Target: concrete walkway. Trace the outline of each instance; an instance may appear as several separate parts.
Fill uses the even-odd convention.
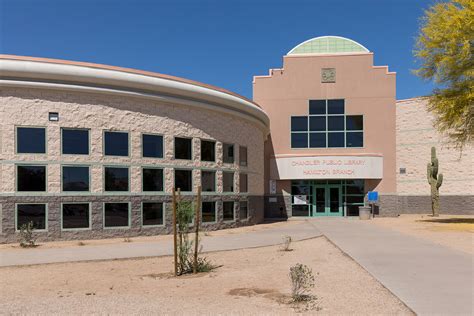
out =
[[[468,254],[435,244],[421,239],[378,227],[368,221],[339,218],[319,218],[310,222],[337,246],[356,261],[387,288],[419,315],[473,315],[473,258]]]
[[[10,249],[0,249],[0,266],[12,266],[81,261],[149,257],[172,255],[173,251],[172,236],[167,236],[163,240],[155,241],[134,241],[130,243],[121,242],[112,244],[90,245],[58,248]],[[295,241],[317,237],[322,235],[307,221],[300,221],[298,222],[293,222],[269,228],[263,226],[257,228],[254,232],[237,233],[233,234],[228,232],[223,232],[222,235],[206,236],[202,233],[202,241],[201,243],[203,252],[230,250],[274,245],[281,244],[283,236],[288,235]]]

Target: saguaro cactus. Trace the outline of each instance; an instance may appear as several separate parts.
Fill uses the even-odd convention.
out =
[[[428,182],[431,187],[431,196],[432,212],[435,217],[439,216],[439,189],[442,184],[443,180],[443,175],[441,174],[438,175],[438,170],[439,166],[437,157],[436,156],[436,151],[435,147],[431,147],[431,162],[427,164],[427,176]]]

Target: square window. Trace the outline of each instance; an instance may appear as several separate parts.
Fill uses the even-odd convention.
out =
[[[344,116],[329,116],[328,119],[328,130],[331,131],[344,131]]]
[[[202,191],[205,192],[215,192],[216,190],[216,178],[215,171],[202,171],[201,174],[201,181]]]
[[[142,225],[145,226],[153,226],[162,225],[164,224],[164,220],[163,203],[155,202],[143,202],[142,207]]]
[[[347,142],[346,146],[349,147],[363,147],[363,132],[347,132],[346,135],[346,142]]]
[[[310,133],[310,148],[326,148],[326,133]]]
[[[176,170],[175,168],[175,188],[177,191],[178,187],[182,192],[191,192],[192,190],[192,170]]]
[[[174,141],[175,155],[175,159],[191,160],[192,158],[192,139],[188,138],[175,137]]]
[[[104,227],[129,227],[129,203],[104,203]]]
[[[239,188],[242,193],[248,192],[248,175],[246,174],[241,173],[239,179]]]
[[[210,222],[216,222],[216,207],[215,202],[202,202],[202,221],[203,223]]]
[[[73,129],[62,129],[62,154],[81,155],[89,155],[89,130]]]
[[[163,191],[163,169],[157,168],[144,168],[142,169],[143,185],[143,191]]]
[[[344,114],[344,99],[335,99],[333,100],[328,100],[328,114]]]
[[[75,203],[71,204],[62,204],[62,229],[85,229],[90,228],[90,212],[88,203]]]
[[[129,156],[129,136],[127,132],[120,132],[104,131],[104,154],[108,156]]]
[[[344,132],[334,132],[332,133],[328,133],[328,147],[343,147],[345,146],[344,141]]]
[[[207,141],[201,140],[201,161],[204,161],[215,162],[215,142],[213,141]]]
[[[309,114],[311,115],[326,114],[326,100],[310,100],[309,103]]]
[[[234,202],[232,201],[225,201],[227,202],[223,202],[223,220],[226,221],[233,221],[235,220],[234,213]]]
[[[159,135],[155,135],[143,134],[142,137],[142,153],[143,157],[152,158],[163,158],[163,136]]]
[[[291,147],[294,148],[308,148],[308,134],[306,133],[292,133],[291,136]]]
[[[363,130],[363,116],[361,115],[352,115],[350,116],[346,116],[346,129],[349,130]]]
[[[306,116],[292,116],[291,119],[291,130],[292,132],[299,131],[307,131],[308,129],[308,117]]]
[[[129,168],[125,167],[105,167],[105,191],[129,191]]]
[[[239,214],[240,212],[240,220],[246,220],[248,217],[248,201],[241,201],[239,204],[239,210],[240,208]]]
[[[62,191],[89,191],[89,167],[85,166],[62,166]]]
[[[17,140],[16,138],[17,144],[17,153],[37,153],[42,154],[46,153],[46,128],[26,127],[18,127],[16,133],[17,131]]]
[[[20,165],[22,166],[17,166],[17,190],[22,192],[26,191],[31,192],[46,192],[46,166]]]
[[[247,147],[241,146],[239,148],[239,162],[240,166],[247,166],[248,164],[247,158],[248,160],[247,153]]]
[[[20,230],[21,226],[30,222],[33,222],[34,229],[41,230],[45,230],[47,226],[47,217],[46,204],[17,204],[17,230]]]
[[[232,144],[223,143],[223,162],[225,163],[229,163],[233,164],[235,160],[234,153],[234,145]]]
[[[232,172],[223,172],[223,192],[234,192],[234,173]]]
[[[59,121],[59,113],[57,112],[50,112],[49,111],[48,116],[49,121]]]
[[[313,116],[311,117],[310,118],[310,131],[326,131],[326,116]]]

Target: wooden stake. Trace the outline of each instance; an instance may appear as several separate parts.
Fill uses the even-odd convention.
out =
[[[174,273],[176,277],[178,275],[178,271],[177,252],[177,230],[176,226],[177,222],[176,216],[177,217],[176,203],[176,199],[175,188],[173,188],[172,193],[172,197],[173,217],[173,223],[174,243]]]
[[[195,274],[197,273],[198,257],[198,253],[199,233],[200,213],[201,201],[201,186],[198,187],[196,206],[195,210],[195,245],[194,258],[193,273]]]

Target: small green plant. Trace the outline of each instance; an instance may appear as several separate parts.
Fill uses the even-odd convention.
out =
[[[291,244],[292,240],[291,236],[287,235],[285,236],[283,236],[282,251],[292,251]]]
[[[436,151],[435,147],[431,147],[431,162],[427,164],[427,178],[431,188],[432,214],[435,217],[439,216],[439,189],[442,184],[443,180],[443,174],[438,174],[439,163],[436,155]]]
[[[19,235],[20,239],[20,246],[24,248],[35,247],[36,245],[36,240],[33,235],[34,229],[34,223],[31,221],[29,222],[20,226],[20,231]]]
[[[311,269],[308,266],[298,263],[290,268],[289,277],[291,281],[292,291],[292,298],[294,302],[308,301],[313,299],[313,297],[310,293],[311,289],[314,288],[315,282],[314,284],[315,279]]]

